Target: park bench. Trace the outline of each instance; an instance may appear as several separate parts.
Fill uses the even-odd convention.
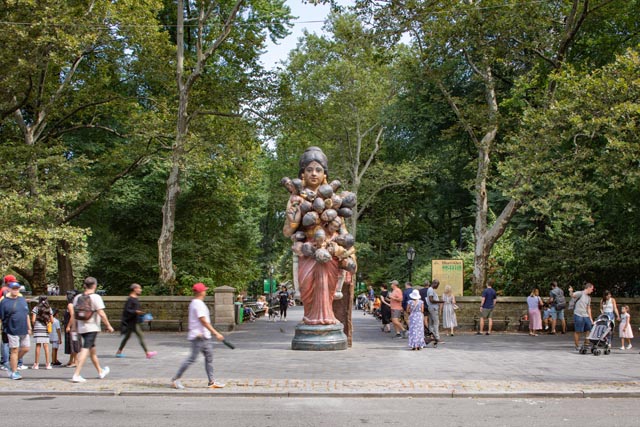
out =
[[[162,328],[163,325],[168,326],[172,326],[171,330],[172,329],[176,329],[180,332],[184,331],[183,330],[183,325],[184,321],[181,317],[180,319],[155,319],[148,321],[142,322],[143,326],[145,323],[149,331],[152,331],[154,327],[158,330],[163,330],[166,328]]]
[[[266,310],[264,307],[259,309],[256,303],[246,303],[245,302],[244,307],[248,307],[252,309],[254,311],[256,318],[263,316],[266,312]]]
[[[499,318],[493,317],[493,326],[492,330],[500,330],[507,331],[508,327],[511,322],[511,318],[507,316],[503,318]],[[474,318],[474,325],[473,327],[475,331],[479,331],[480,320],[480,316],[475,315]],[[488,318],[485,322],[485,329],[488,324]]]

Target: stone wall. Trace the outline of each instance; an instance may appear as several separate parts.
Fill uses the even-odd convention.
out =
[[[520,323],[520,318],[527,313],[527,308],[526,297],[498,297],[496,308],[493,313],[494,325],[494,330],[499,331],[505,330],[505,325],[508,321],[507,331],[517,331]],[[480,307],[481,297],[456,297],[456,301],[459,308],[456,312],[459,327],[458,329],[464,331],[472,331],[476,321],[480,314]],[[640,299],[636,298],[616,298],[618,306],[627,305],[630,307],[630,312],[632,321],[632,325],[637,326],[640,321]],[[592,299],[592,313],[595,320],[600,313],[600,298],[596,297]],[[565,308],[565,317],[569,330],[573,330],[573,312]],[[567,304],[569,303],[569,299],[567,295]]]
[[[152,313],[157,323],[153,325],[153,330],[177,330],[178,323],[161,321],[183,320],[183,329],[187,329],[188,307],[192,297],[140,296],[140,302],[144,310]],[[517,331],[519,326],[519,320],[527,311],[526,297],[499,297],[497,306],[493,313],[494,325],[494,330],[499,331],[505,330],[506,320],[508,320],[507,331]],[[475,323],[480,313],[480,297],[456,297],[457,304],[460,308],[456,311],[460,331],[472,331]],[[115,329],[119,327],[121,315],[127,296],[106,296],[104,298],[107,314]],[[634,328],[640,325],[640,298],[616,298],[618,306],[629,305],[632,321]],[[65,297],[49,297],[52,306],[63,310],[66,305]],[[211,318],[215,323],[214,295],[206,297],[205,301],[211,312]],[[599,306],[600,298],[592,298],[592,312],[595,318],[599,313]],[[573,326],[573,313],[567,309],[565,315],[570,331]],[[229,327],[230,317],[224,314],[224,325],[220,325],[224,331]],[[233,310],[233,295],[224,295],[231,301],[229,310]],[[58,318],[62,320],[62,314]]]
[[[188,306],[193,297],[185,296],[141,296],[140,301],[142,309],[152,314],[156,323],[152,322],[153,330],[177,330],[179,325],[177,321],[182,319],[183,329],[187,330]],[[119,328],[123,308],[128,296],[104,296],[103,298],[106,307],[105,311],[111,323],[115,329]],[[53,297],[49,297],[51,306],[57,308],[61,311],[58,317],[62,322],[63,317],[62,313],[66,306],[66,297],[61,296]],[[215,319],[214,296],[206,296],[205,301],[211,312],[211,320]]]

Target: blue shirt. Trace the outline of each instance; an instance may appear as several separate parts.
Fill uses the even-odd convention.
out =
[[[21,297],[13,298],[5,297],[0,303],[0,318],[2,319],[3,331],[9,335],[19,336],[28,334],[28,325],[27,320],[29,313],[29,309],[28,304],[25,298],[20,296]]]
[[[409,295],[413,292],[413,288],[411,287],[409,288],[408,288],[403,291],[403,295],[402,306],[403,310],[406,310],[409,299]]]
[[[494,308],[497,295],[496,291],[492,288],[487,288],[485,289],[484,289],[481,295],[484,299],[484,303],[482,304],[482,308],[489,309],[490,309]]]

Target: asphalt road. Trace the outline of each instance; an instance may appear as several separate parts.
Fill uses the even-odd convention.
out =
[[[46,397],[3,397],[2,425],[83,427],[142,426],[240,426],[275,427],[332,426],[419,426],[428,425],[451,426],[516,426],[520,427],[539,426],[552,427],[556,426],[637,425],[640,410],[635,399],[616,398],[611,399],[460,399],[354,398],[350,399],[328,398],[274,398],[178,397],[137,397],[50,396]]]

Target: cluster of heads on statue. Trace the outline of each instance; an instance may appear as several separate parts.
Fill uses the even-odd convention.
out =
[[[300,210],[302,219],[296,231],[291,237],[294,242],[292,248],[293,252],[299,256],[314,257],[317,262],[322,263],[328,262],[335,257],[338,261],[340,268],[353,273],[358,268],[355,257],[354,236],[348,233],[343,219],[352,217],[354,208],[356,204],[356,195],[348,191],[337,192],[341,186],[341,182],[337,179],[327,183],[328,172],[327,159],[323,152],[317,147],[310,147],[305,152],[300,160],[300,172],[298,178],[291,179],[287,177],[282,178],[281,183],[289,192],[293,196],[298,196],[294,208]],[[304,177],[304,169],[314,161],[323,166],[325,179],[314,191],[305,184]]]

